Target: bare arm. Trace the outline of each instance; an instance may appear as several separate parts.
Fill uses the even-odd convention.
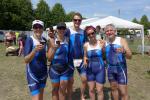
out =
[[[48,51],[47,57],[49,61],[53,61],[52,60],[54,57],[54,55],[56,51],[59,46],[57,45],[55,45],[54,40],[51,40],[50,43]]]
[[[132,53],[130,49],[126,40],[126,39],[121,38],[121,43],[124,49],[125,53],[127,59],[131,59],[132,57]]]
[[[87,59],[88,61],[87,54],[87,43],[85,43],[84,46],[84,56],[83,61],[84,59],[84,65],[88,66],[87,65]]]
[[[37,45],[26,57],[25,55],[24,61],[25,59],[25,63],[30,63],[34,57],[37,51],[39,51],[43,49],[45,47],[41,44]]]

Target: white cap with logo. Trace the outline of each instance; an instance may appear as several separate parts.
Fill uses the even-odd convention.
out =
[[[32,23],[32,27],[37,24],[42,26],[43,28],[44,26],[44,22],[40,20],[34,20]]]

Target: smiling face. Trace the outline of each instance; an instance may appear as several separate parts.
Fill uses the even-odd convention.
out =
[[[54,36],[54,30],[49,29],[48,32],[48,36],[53,38]]]
[[[58,34],[59,37],[64,37],[65,31],[66,31],[66,27],[59,27],[57,28]]]
[[[73,18],[73,23],[75,28],[79,28],[81,24],[82,20],[81,16],[75,15]]]
[[[111,25],[109,25],[105,27],[105,33],[108,38],[111,39],[115,37],[116,31],[115,27]]]
[[[90,29],[86,31],[87,33],[88,39],[91,41],[96,39],[96,35],[94,34],[96,34],[94,30],[92,29]]]
[[[33,30],[34,34],[38,37],[42,37],[41,36],[43,32],[43,26],[39,25],[40,24],[36,24],[33,26]]]

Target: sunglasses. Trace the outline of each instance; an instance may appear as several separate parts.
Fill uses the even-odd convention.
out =
[[[88,36],[88,37],[95,34],[95,32],[93,32],[86,35]]]
[[[32,27],[34,28],[32,29],[42,29],[44,28],[40,25],[36,25]]]
[[[63,27],[59,27],[56,29],[61,30],[65,30],[67,28]]]
[[[74,22],[81,22],[81,19],[73,19]]]

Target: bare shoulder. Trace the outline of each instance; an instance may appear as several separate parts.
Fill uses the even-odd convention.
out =
[[[85,48],[87,48],[89,42],[85,42],[84,45]]]

